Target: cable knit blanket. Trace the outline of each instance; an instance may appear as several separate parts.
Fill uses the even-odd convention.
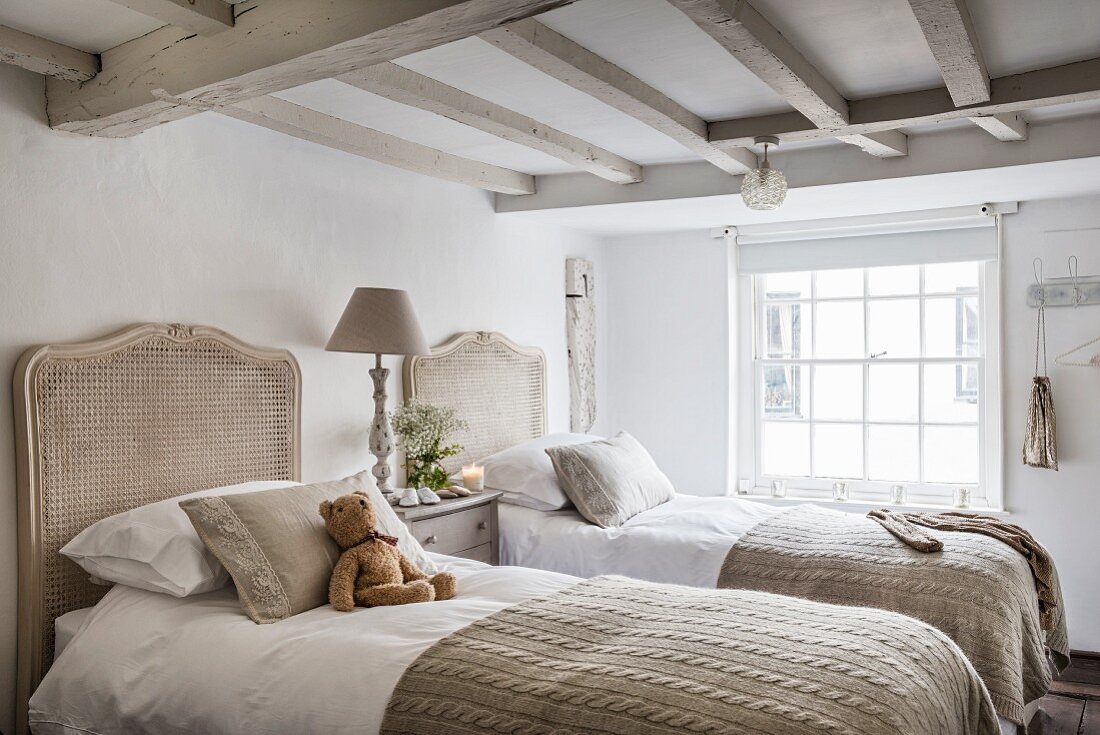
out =
[[[721,568],[718,587],[760,590],[836,604],[872,607],[904,613],[937,627],[956,642],[980,674],[1000,715],[1022,726],[1024,704],[1045,695],[1052,679],[1047,656],[1047,646],[1059,670],[1067,665],[1069,649],[1061,592],[1054,572],[1055,619],[1049,631],[1042,630],[1035,583],[1026,558],[1009,546],[988,536],[964,532],[936,531],[943,544],[942,552],[924,553],[904,544],[871,518],[805,504],[779,513],[759,523],[732,546]]]
[[[973,668],[947,636],[922,623],[882,610],[839,607],[752,591],[689,588],[611,577],[595,577],[550,596],[529,600],[478,621],[436,643],[409,666],[390,698],[382,733],[521,733],[528,735],[579,733],[791,735],[815,733],[862,735],[999,734],[992,702]]]

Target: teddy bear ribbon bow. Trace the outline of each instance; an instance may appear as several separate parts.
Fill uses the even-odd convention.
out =
[[[373,540],[379,540],[396,547],[398,543],[398,537],[387,535],[379,533],[377,530],[372,530],[356,543],[355,546]]]

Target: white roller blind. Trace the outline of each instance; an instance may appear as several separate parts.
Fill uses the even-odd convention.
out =
[[[995,260],[999,256],[995,217],[976,213],[976,206],[908,216],[892,223],[881,218],[852,218],[841,223],[824,221],[816,228],[806,223],[744,227],[737,229],[738,272],[747,274],[972,261]]]

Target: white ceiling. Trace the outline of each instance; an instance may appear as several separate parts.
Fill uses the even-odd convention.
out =
[[[540,21],[632,73],[706,120],[777,113],[792,109],[678,10],[663,0],[584,0],[540,16]],[[753,0],[753,5],[850,99],[942,86],[939,72],[906,0]],[[480,39],[471,38],[399,59],[396,63],[530,117],[644,165],[699,160],[694,154],[646,125],[522,63]],[[995,76],[1100,56],[1100,0],[968,0],[990,71]],[[278,93],[281,97],[316,110],[454,154],[533,174],[548,175],[572,170],[560,160],[413,108],[405,107],[339,82],[326,80]],[[0,0],[0,23],[97,53],[157,28],[161,24],[109,0]],[[1025,117],[1036,120],[1100,112],[1100,103],[1082,103],[1029,112]],[[965,120],[905,130],[913,134],[970,126]],[[784,147],[844,146],[836,141],[824,140]]]

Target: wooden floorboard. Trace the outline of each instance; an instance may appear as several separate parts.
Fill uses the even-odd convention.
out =
[[[1028,728],[1028,735],[1080,735],[1079,730],[1082,720],[1087,700],[1048,694],[1042,701],[1039,712],[1031,722]]]
[[[1078,735],[1100,735],[1100,700],[1088,700],[1086,704]]]

